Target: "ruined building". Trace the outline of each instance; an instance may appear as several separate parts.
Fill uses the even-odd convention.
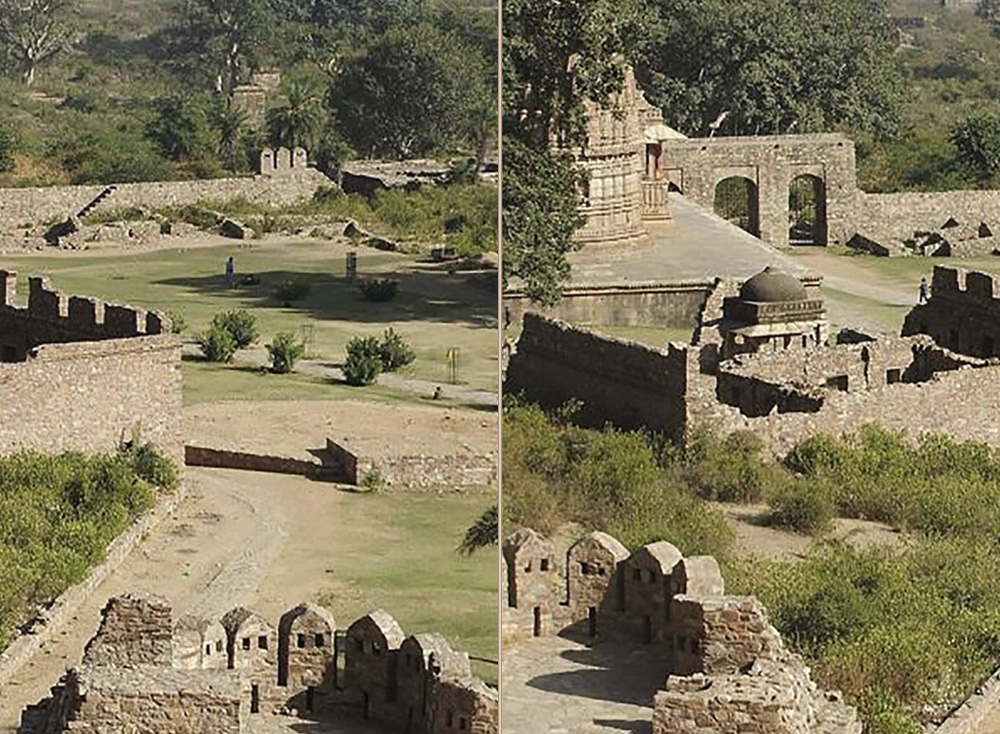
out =
[[[1000,330],[996,326],[1000,292],[993,277],[939,266],[935,270],[930,301],[911,310],[901,337],[854,335],[825,340],[822,303],[805,288],[770,295],[733,282],[719,281],[707,299],[690,344],[672,343],[661,349],[613,338],[531,313],[524,315],[524,327],[507,369],[507,386],[545,404],[559,405],[569,400],[583,401],[582,420],[598,426],[609,420],[625,428],[654,428],[681,440],[692,425],[707,425],[722,433],[750,429],[775,452],[784,453],[804,437],[820,433],[840,435],[871,421],[914,435],[930,431],[1000,445],[1000,430],[993,419],[1000,404]],[[756,316],[766,328],[756,339],[741,326]],[[777,321],[766,323],[769,312]]]
[[[844,703],[838,693],[817,689],[802,658],[788,651],[756,598],[727,595],[716,559],[706,556],[686,558],[671,544],[660,540],[629,553],[619,541],[603,532],[593,532],[577,540],[562,559],[557,557],[552,542],[532,530],[523,528],[504,542],[503,553],[506,570],[507,601],[502,620],[504,643],[530,645],[533,637],[570,633],[593,641],[630,642],[649,646],[660,659],[662,689],[653,697],[652,730],[653,734],[740,734],[751,731],[772,734],[860,734],[862,727],[854,709]]]
[[[240,734],[256,716],[273,716],[291,710],[319,719],[371,719],[399,731],[429,734],[490,734],[497,731],[497,693],[471,674],[468,654],[453,650],[439,634],[405,635],[392,617],[380,609],[339,630],[328,610],[305,602],[284,613],[275,628],[268,620],[246,608],[235,608],[218,621],[184,618],[173,625],[170,606],[162,599],[125,596],[111,599],[103,610],[100,629],[86,647],[82,664],[68,671],[49,699],[24,712],[22,734],[56,734],[70,731],[88,734],[129,731],[163,734]]]
[[[84,297],[67,296],[52,288],[44,277],[29,278],[26,300],[18,296],[15,273],[0,270],[0,396],[0,453],[28,447],[48,454],[62,451],[109,452],[138,434],[142,441],[151,441],[180,464],[183,460],[183,439],[180,433],[181,386],[179,341],[171,335],[169,322],[164,315]]]

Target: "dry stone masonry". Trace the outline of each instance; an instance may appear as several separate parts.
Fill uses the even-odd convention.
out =
[[[100,629],[87,646],[82,664],[68,671],[48,699],[24,712],[21,732],[32,734],[135,732],[139,734],[239,734],[246,731],[253,717],[278,715],[291,710],[322,720],[372,719],[394,729],[416,734],[497,733],[498,694],[472,674],[468,654],[453,650],[444,638],[436,634],[406,635],[392,617],[379,609],[339,631],[330,612],[309,602],[298,605],[282,615],[276,628],[254,611],[240,607],[229,612],[220,620],[183,619],[173,626],[170,607],[163,599],[125,596],[111,599],[103,611]]]
[[[991,276],[938,266],[929,302],[910,311],[901,337],[850,335],[831,340],[826,336],[821,301],[800,286],[773,300],[744,284],[741,290],[722,280],[715,285],[722,297],[709,296],[692,344],[672,343],[663,350],[612,338],[534,314],[525,314],[523,331],[507,368],[508,386],[550,406],[580,399],[582,420],[598,426],[609,420],[625,428],[650,427],[680,438],[694,425],[708,425],[723,433],[750,429],[774,451],[782,454],[803,437],[820,433],[841,435],[872,421],[914,436],[924,432],[943,432],[962,440],[979,440],[1000,446],[1000,432],[993,417],[1000,408],[1000,290]],[[767,334],[747,334],[746,312],[768,315]]]
[[[153,443],[182,465],[180,343],[170,332],[167,316],[84,297],[68,296],[52,288],[46,278],[30,277],[26,306],[19,301],[15,273],[0,270],[0,396],[0,452],[7,453],[27,447],[50,454],[70,450],[90,452],[110,452],[138,431],[141,440]]]
[[[533,637],[571,633],[595,640],[646,644],[662,659],[663,688],[653,697],[652,734],[861,734],[862,728],[854,709],[842,701],[839,693],[821,690],[813,683],[802,658],[788,651],[757,598],[726,595],[719,566],[712,557],[686,558],[665,540],[648,544],[630,554],[619,541],[602,532],[589,533],[572,545],[564,558],[556,558],[553,543],[531,529],[522,529],[507,539],[503,547],[507,584],[507,603],[503,612],[504,644],[529,644]]]

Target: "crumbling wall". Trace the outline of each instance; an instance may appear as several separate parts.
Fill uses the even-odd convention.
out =
[[[85,648],[83,661],[86,666],[172,665],[173,628],[171,608],[165,600],[157,597],[135,597],[127,595],[111,599],[102,611],[102,619],[98,632]]]
[[[557,406],[571,400],[583,401],[580,420],[600,425],[609,420],[624,428],[646,427],[679,437],[683,432],[686,418],[685,399],[687,368],[687,352],[682,346],[672,345],[664,352],[632,342],[604,337],[584,329],[529,313],[524,316],[524,328],[508,366],[506,388],[512,392],[522,390],[532,399],[547,405]]]
[[[936,266],[933,273],[930,298],[927,303],[913,308],[904,321],[903,334],[928,334],[941,346],[960,354],[987,359],[1000,356],[1000,289],[995,278],[988,274],[950,267]]]
[[[995,191],[970,191],[929,192],[915,192],[884,194],[860,194],[857,199],[857,222],[864,225],[865,231],[878,240],[904,241],[913,237],[915,231],[937,231],[952,219],[961,223],[978,225],[983,222],[995,231],[1000,231],[1000,199]]]
[[[274,206],[290,205],[310,198],[320,186],[330,186],[334,183],[317,169],[305,168],[293,175],[267,175],[239,178],[116,184],[112,194],[90,211],[135,208],[154,209],[198,203],[204,201],[225,201],[242,198],[259,205]],[[75,215],[109,187],[101,185],[0,189],[0,230],[23,228]]]

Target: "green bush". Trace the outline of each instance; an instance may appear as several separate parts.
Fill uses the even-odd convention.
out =
[[[354,337],[347,344],[347,358],[342,367],[347,383],[353,386],[363,386],[373,384],[382,370],[379,341],[374,337]]]
[[[789,528],[801,533],[814,534],[821,533],[829,528],[836,513],[836,506],[833,499],[833,491],[826,483],[803,479],[793,479],[788,481],[785,487],[774,494],[769,501],[771,509],[770,523],[775,526]]]
[[[703,498],[717,501],[751,503],[763,500],[768,489],[780,478],[781,470],[766,456],[763,440],[748,431],[737,431],[722,439],[705,432],[693,434],[686,450],[686,467],[683,471],[687,480]]]
[[[361,281],[359,287],[365,299],[371,302],[385,302],[393,300],[396,296],[398,291],[398,281],[390,279],[370,279]]]
[[[212,322],[212,326],[227,331],[232,337],[237,349],[244,349],[258,340],[259,334],[256,321],[256,317],[245,309],[236,309],[216,314]]]
[[[277,374],[284,374],[292,371],[296,361],[305,355],[305,345],[296,339],[295,334],[288,332],[279,332],[275,337],[272,344],[266,345],[271,361],[271,371]]]
[[[287,307],[292,303],[303,300],[308,296],[311,290],[310,284],[306,281],[302,279],[287,279],[278,284],[275,290],[275,298]]]
[[[211,362],[231,362],[237,350],[237,345],[231,333],[218,325],[214,325],[198,336],[198,344],[205,358]]]
[[[81,582],[91,567],[103,561],[108,544],[131,524],[134,519],[154,505],[158,491],[177,485],[177,468],[150,445],[142,445],[126,452],[91,456],[73,452],[54,456],[25,451],[0,457],[0,649],[6,646],[16,628],[73,584]]]
[[[414,350],[390,327],[384,333],[379,348],[379,355],[382,365],[382,369],[387,372],[394,371],[413,362],[416,357]]]
[[[8,172],[13,170],[15,166],[14,154],[16,151],[19,143],[17,133],[7,124],[0,124],[0,173]]]
[[[186,320],[181,312],[177,311],[168,311],[166,315],[170,321],[172,334],[181,334],[186,330],[187,326]]]

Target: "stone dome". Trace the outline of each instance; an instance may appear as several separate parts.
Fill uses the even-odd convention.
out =
[[[804,287],[800,280],[789,274],[769,266],[761,272],[744,282],[740,289],[740,300],[754,302],[783,302],[807,300],[808,296]]]

